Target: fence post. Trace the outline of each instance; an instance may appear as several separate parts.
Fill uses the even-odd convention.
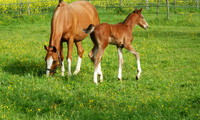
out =
[[[121,8],[122,6],[122,0],[119,0],[120,6]]]
[[[149,6],[148,8],[149,4],[148,0],[146,0],[146,8],[148,11]]]
[[[22,3],[23,5],[22,0],[20,0],[20,16],[22,13],[22,7],[23,9],[22,5]]]
[[[28,0],[28,13],[30,16],[30,0]]]
[[[167,19],[169,19],[169,0],[166,0],[167,13]]]
[[[156,14],[158,17],[159,12],[160,0],[158,0],[157,3],[157,10]]]
[[[197,9],[199,9],[199,0],[196,0],[197,4]]]
[[[174,6],[173,4],[174,14],[176,11],[176,0],[174,0]]]

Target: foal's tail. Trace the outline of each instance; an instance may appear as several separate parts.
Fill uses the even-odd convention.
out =
[[[94,31],[95,27],[93,24],[91,24],[87,27],[89,28],[83,29],[83,33],[84,32],[87,34],[89,34]]]

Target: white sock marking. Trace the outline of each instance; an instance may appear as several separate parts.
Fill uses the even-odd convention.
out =
[[[48,69],[52,69],[51,68],[53,61],[53,59],[51,55],[49,58],[48,56],[47,62],[46,60],[47,66],[46,75],[49,76],[50,72]]]
[[[140,64],[140,60],[138,58],[137,63],[138,75],[137,73],[138,78],[139,78],[142,71],[141,68]]]
[[[119,58],[117,59],[119,59],[119,63],[118,74],[118,79],[121,80],[122,80],[122,68],[123,60],[122,49],[120,48],[118,48],[118,54]]]
[[[103,82],[103,75],[101,69],[101,63],[99,63],[98,66],[98,75],[100,75],[100,82]]]
[[[61,75],[64,76],[65,69],[64,65],[64,61],[62,61],[61,70]]]
[[[74,73],[72,73],[76,75],[80,70],[81,66],[82,58],[81,59],[78,55],[78,59],[76,69]]]
[[[98,85],[98,74],[99,68],[100,64],[99,66],[100,62],[95,69],[94,74],[94,83]]]
[[[71,59],[69,57],[67,61],[68,61],[68,75],[71,75]]]

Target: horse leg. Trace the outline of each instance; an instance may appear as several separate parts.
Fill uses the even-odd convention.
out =
[[[136,79],[138,80],[140,77],[142,70],[141,69],[140,60],[140,56],[138,52],[131,46],[131,44],[127,46],[124,46],[125,48],[133,54],[135,55],[137,62],[137,74]]]
[[[61,41],[61,45],[60,54],[62,63],[61,64],[61,75],[64,76],[65,69],[64,65],[64,61],[63,50],[63,45]]]
[[[73,46],[74,42],[74,38],[73,37],[69,37],[71,38],[67,41],[68,47],[68,53],[67,57],[68,67],[68,75],[71,75],[71,66],[72,56]]]
[[[101,63],[99,63],[98,68],[98,72],[97,72],[100,77],[100,82],[103,82],[103,74],[101,70]]]
[[[118,51],[118,57],[119,61],[118,59],[119,63],[118,74],[118,80],[120,80],[121,82],[122,78],[122,72],[123,58],[122,51],[122,47],[117,47]]]
[[[88,55],[92,62],[94,62],[94,55],[95,57],[98,51],[98,47],[95,45]]]
[[[80,71],[82,59],[84,51],[84,49],[83,49],[81,41],[77,42],[75,42],[77,49],[78,55],[78,59],[76,69],[73,74],[76,74]]]
[[[100,76],[100,82],[104,81],[103,80],[103,75],[101,69],[101,62],[100,64],[102,56],[106,47],[108,44],[103,44],[106,45],[102,47],[100,46],[97,53],[94,57],[94,63],[95,67],[94,74],[94,83],[97,84],[98,84],[98,80],[97,79],[99,73]]]
[[[94,55],[95,57],[98,51],[98,43],[95,35],[93,34],[95,33],[91,33],[90,36],[92,41],[94,45],[93,49],[92,49],[88,55],[92,62],[94,62]]]

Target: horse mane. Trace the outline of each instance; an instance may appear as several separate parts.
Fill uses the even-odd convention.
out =
[[[127,19],[131,16],[132,13],[130,13],[122,23],[125,23]]]
[[[59,1],[58,5],[54,11],[54,12],[51,22],[51,38],[49,39],[55,38],[53,36],[57,34],[55,34],[56,30],[57,28],[58,30],[57,25],[58,20],[57,20],[60,14],[60,11],[62,10],[60,10],[62,6],[62,3],[61,3],[63,0],[59,0]],[[53,42],[51,39],[50,42]],[[60,2],[60,1],[61,1],[61,2]]]
[[[128,18],[134,13],[137,13],[138,11],[138,9],[136,9],[131,13],[130,13],[122,23],[125,23]]]

